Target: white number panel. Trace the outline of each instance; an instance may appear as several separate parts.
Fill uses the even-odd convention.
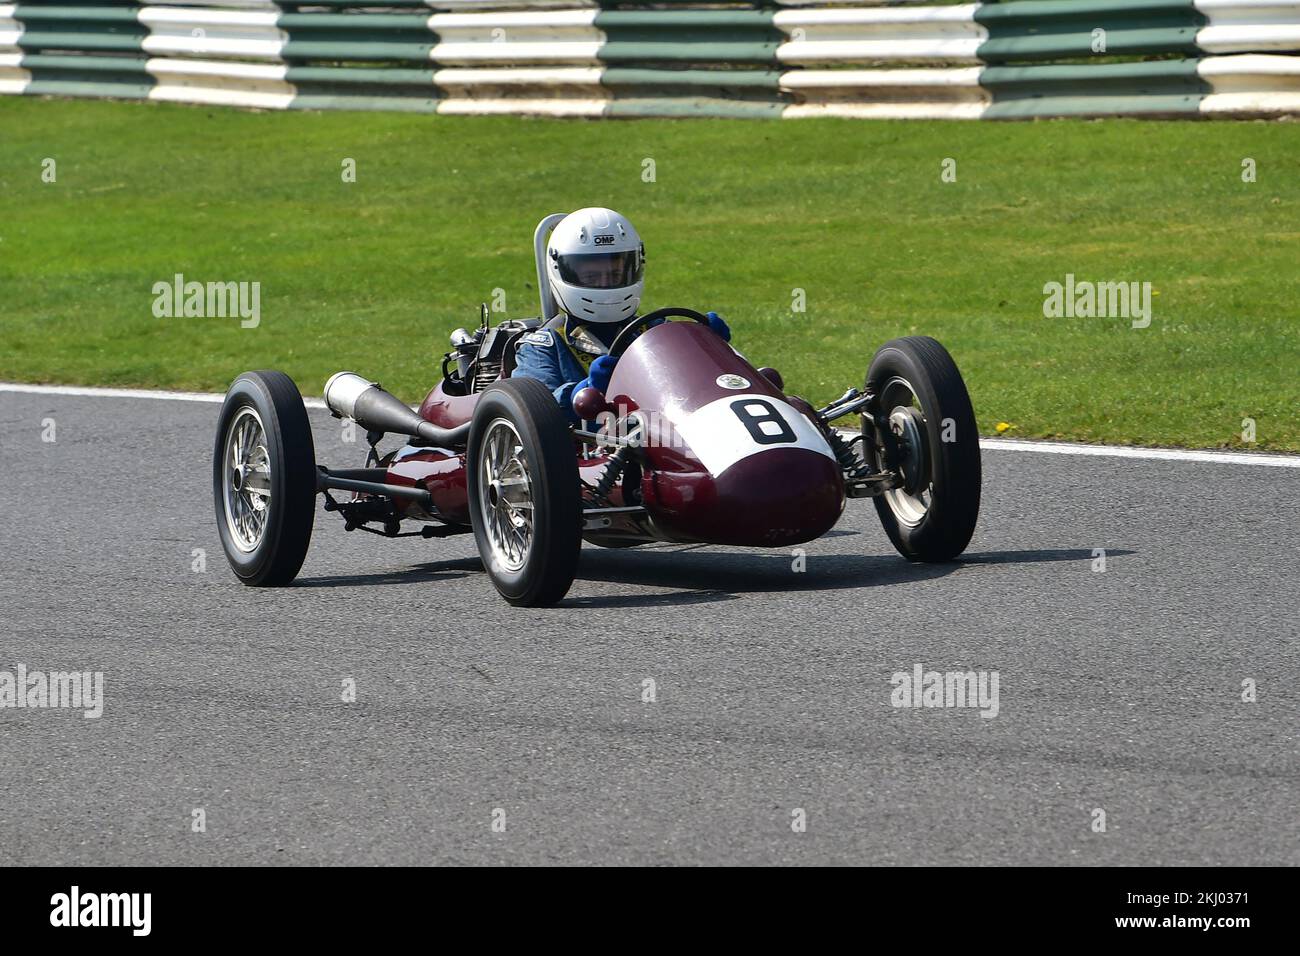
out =
[[[758,394],[739,394],[717,399],[680,418],[671,415],[675,429],[713,476],[718,476],[737,462],[756,454],[775,449],[801,448],[822,454],[834,460],[834,455],[821,434],[809,420],[790,404],[774,397]]]

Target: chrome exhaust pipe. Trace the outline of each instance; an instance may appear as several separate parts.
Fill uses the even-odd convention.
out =
[[[324,400],[335,416],[352,419],[369,431],[390,432],[417,438],[437,447],[452,447],[465,444],[469,430],[469,423],[451,429],[443,428],[425,420],[409,407],[377,384],[351,372],[341,371],[331,376],[324,386]]]

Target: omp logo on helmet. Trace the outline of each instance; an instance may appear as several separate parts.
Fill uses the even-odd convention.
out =
[[[594,235],[594,244],[598,246],[612,244],[616,241],[616,237],[611,234]]]

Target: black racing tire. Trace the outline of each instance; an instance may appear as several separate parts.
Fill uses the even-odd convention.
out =
[[[977,523],[981,491],[981,462],[978,432],[973,408],[959,369],[946,349],[931,337],[913,336],[890,340],[878,350],[869,367],[865,386],[880,398],[883,416],[896,422],[898,432],[918,438],[923,453],[910,456],[913,470],[908,489],[896,489],[873,498],[882,525],[898,552],[913,562],[946,562],[958,557],[968,546]],[[864,422],[865,446],[879,468],[884,456],[871,447],[873,430]],[[903,404],[906,390],[912,392],[911,412]]]
[[[218,527],[225,554],[236,576],[247,586],[281,586],[289,584],[300,571],[309,547],[314,519],[316,489],[316,466],[311,428],[300,392],[290,377],[279,371],[252,371],[240,375],[231,386],[222,405],[213,457],[213,494]],[[235,433],[238,429],[251,438],[250,448],[240,452],[243,468],[237,467]],[[265,487],[270,495],[263,497],[259,488]],[[254,422],[261,432],[251,430]]]
[[[502,597],[512,605],[531,607],[552,605],[564,598],[576,574],[581,546],[582,515],[577,457],[569,425],[551,392],[537,379],[511,378],[492,384],[481,395],[474,410],[467,450],[469,508],[476,544],[486,571]]]

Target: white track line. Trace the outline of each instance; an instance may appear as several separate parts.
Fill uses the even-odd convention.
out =
[[[1125,446],[1093,445],[1073,443],[989,438],[981,438],[981,448],[994,450],[1090,456],[1206,462],[1220,464],[1240,464],[1279,467],[1300,468],[1300,456],[1273,455],[1260,453],[1242,453]]]
[[[983,450],[1178,461],[1294,468],[1300,469],[1300,456],[1119,446],[991,438],[982,438],[980,443]],[[125,398],[220,403],[225,394],[134,389],[41,385],[0,382],[0,392],[7,392],[82,397]],[[323,399],[305,398],[303,403],[310,409],[326,409]]]
[[[39,385],[0,382],[0,392],[57,395],[61,396],[119,398],[216,403],[221,403],[225,397],[224,393],[210,393],[118,388]],[[327,409],[322,398],[304,398],[304,406],[315,409]]]

